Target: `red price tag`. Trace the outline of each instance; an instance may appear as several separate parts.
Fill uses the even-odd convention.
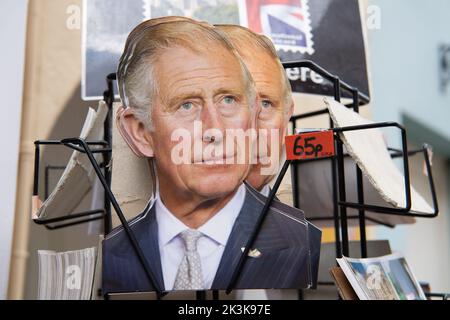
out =
[[[335,155],[333,131],[328,130],[326,131],[321,131],[304,133],[288,136],[285,137],[286,154],[288,160],[311,159],[329,157]]]

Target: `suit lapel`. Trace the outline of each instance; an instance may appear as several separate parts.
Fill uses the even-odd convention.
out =
[[[139,237],[138,240],[139,244],[143,251],[145,257],[149,264],[151,270],[156,278],[157,284],[164,292],[164,284],[158,240],[158,228],[155,211],[155,207],[156,206],[152,205],[142,224],[143,228],[142,232],[138,232]]]
[[[246,244],[249,239],[254,226],[261,211],[262,207],[252,196],[249,192],[248,188],[246,188],[246,195],[244,204],[236,220],[224,251],[212,285],[212,289],[222,289],[226,288],[237,265],[242,254],[241,248],[245,247]]]

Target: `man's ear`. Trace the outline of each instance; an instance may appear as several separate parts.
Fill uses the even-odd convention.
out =
[[[142,121],[137,118],[134,113],[132,108],[120,107],[116,115],[116,122],[119,132],[130,148],[138,157],[154,157],[153,142],[150,134]]]

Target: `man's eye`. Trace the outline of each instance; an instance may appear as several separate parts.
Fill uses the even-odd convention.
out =
[[[193,103],[191,102],[185,102],[187,103],[183,103],[180,108],[187,111],[191,110],[193,107]]]
[[[230,96],[225,96],[223,100],[225,104],[231,104],[235,102],[237,100],[234,97]]]
[[[266,108],[266,109],[271,107],[272,105],[272,103],[271,102],[267,100],[263,100],[261,103],[262,108]]]

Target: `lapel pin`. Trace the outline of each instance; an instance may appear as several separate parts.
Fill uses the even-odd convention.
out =
[[[255,249],[251,249],[248,254],[249,257],[256,258],[260,257],[262,253],[256,248]],[[241,251],[244,252],[245,248],[244,246],[243,248],[242,246]]]

